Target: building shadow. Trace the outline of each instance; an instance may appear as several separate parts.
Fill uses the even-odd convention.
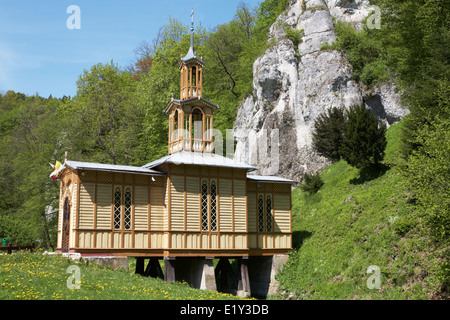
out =
[[[313,234],[312,232],[306,231],[294,231],[292,235],[292,241],[293,249],[299,249],[303,244],[304,240],[312,236]]]
[[[358,177],[355,178],[350,180],[350,184],[357,185],[364,184],[364,183],[378,178],[384,175],[390,168],[389,166],[384,164],[381,164],[375,167],[362,168],[360,169]]]

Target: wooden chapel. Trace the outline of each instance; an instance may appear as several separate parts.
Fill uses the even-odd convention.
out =
[[[141,167],[92,163],[67,160],[58,172],[60,183],[60,195],[57,248],[61,252],[75,252],[85,256],[116,256],[137,257],[137,273],[144,273],[143,259],[150,259],[153,268],[160,274],[158,266],[154,261],[165,259],[167,272],[178,258],[198,258],[205,259],[234,257],[247,259],[253,256],[263,256],[286,255],[292,247],[291,192],[293,181],[279,177],[251,175],[255,167],[215,154],[213,148],[213,115],[219,107],[203,98],[203,68],[205,64],[195,53],[192,24],[190,49],[179,63],[181,87],[179,99],[171,99],[165,110],[169,117],[168,155]],[[166,280],[175,280],[175,276],[168,274]]]

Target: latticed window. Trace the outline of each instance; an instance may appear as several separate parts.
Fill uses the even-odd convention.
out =
[[[206,180],[202,180],[201,195],[201,215],[202,231],[208,231],[208,184]]]
[[[266,198],[266,231],[268,232],[272,232],[272,205],[271,196],[268,195]]]
[[[208,180],[203,180],[201,187],[201,223],[202,231],[207,232],[207,231],[216,232],[218,231],[218,225],[217,202],[217,182],[212,180],[209,187]]]
[[[217,190],[216,183],[215,181],[211,181],[210,200],[210,228],[212,232],[218,231],[217,230]]]
[[[264,199],[262,195],[259,195],[258,200],[258,231],[260,232],[264,232]]]
[[[122,194],[120,186],[115,189],[114,196],[114,220],[113,222],[115,231],[116,230],[120,230],[121,228],[121,204]]]
[[[127,187],[125,190],[124,199],[124,229],[127,230],[131,230],[131,222],[132,202],[132,195],[131,188]]]

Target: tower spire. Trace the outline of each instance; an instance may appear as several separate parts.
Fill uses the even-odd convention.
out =
[[[188,52],[185,57],[182,58],[182,60],[186,62],[192,59],[198,59],[198,58],[195,52],[194,45],[194,9],[192,9],[191,14],[191,34],[190,47]]]
[[[191,20],[191,45],[190,45],[192,49],[194,46],[194,10],[192,7]]]

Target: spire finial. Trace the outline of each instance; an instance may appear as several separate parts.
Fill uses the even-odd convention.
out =
[[[193,49],[194,43],[194,10],[192,7],[191,20],[191,46]]]

